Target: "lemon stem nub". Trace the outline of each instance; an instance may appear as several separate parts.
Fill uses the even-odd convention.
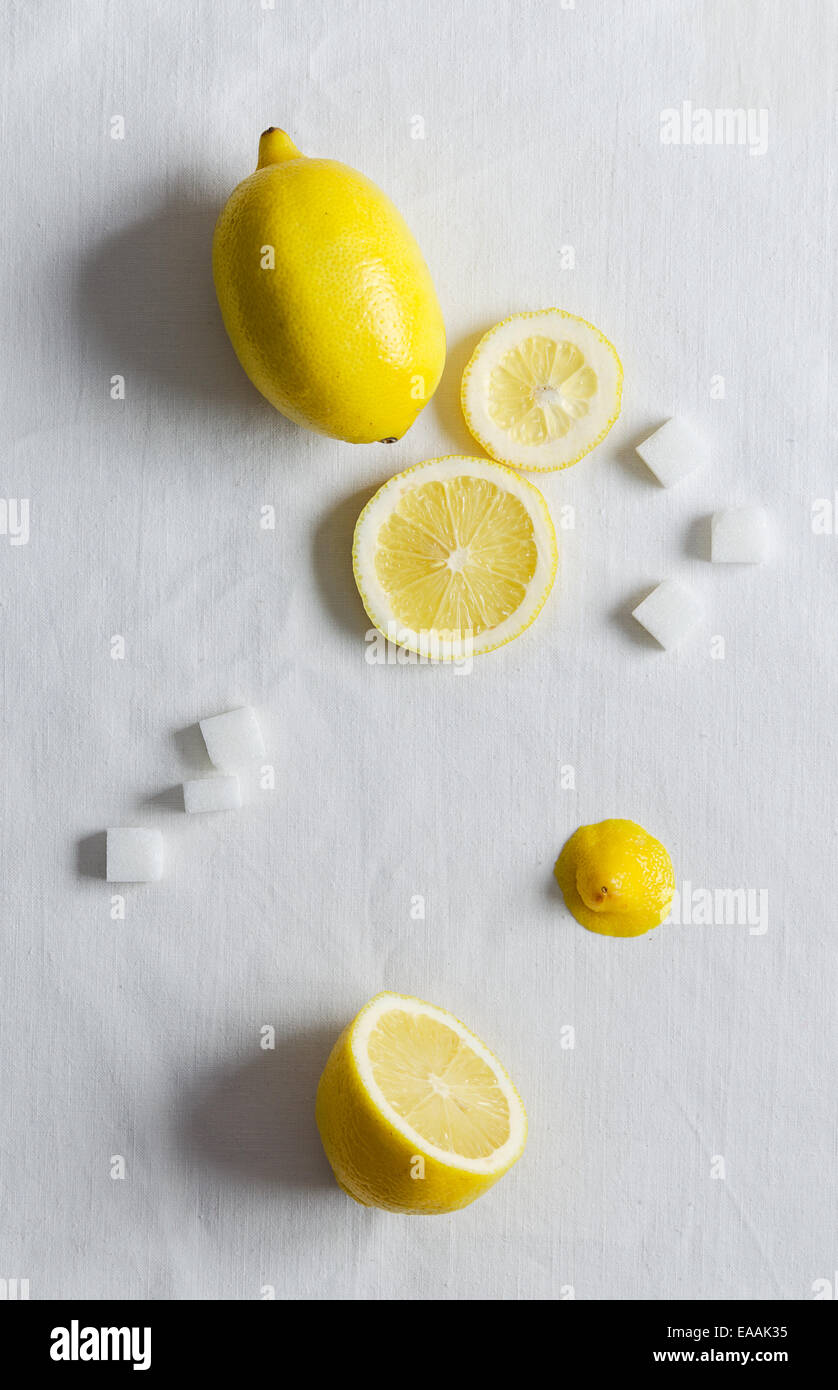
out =
[[[270,127],[260,136],[257,168],[261,169],[288,159],[300,158],[301,154],[289,136],[279,128]]]

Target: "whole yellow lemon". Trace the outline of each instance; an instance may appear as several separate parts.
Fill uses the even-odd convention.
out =
[[[303,157],[285,132],[272,127],[261,136],[257,170],[236,187],[218,219],[213,242],[213,277],[225,327],[244,370],[261,393],[288,418],[316,432],[353,443],[398,439],[406,432],[437,386],[445,360],[445,327],[428,268],[403,218],[386,196],[364,175],[334,160]]]

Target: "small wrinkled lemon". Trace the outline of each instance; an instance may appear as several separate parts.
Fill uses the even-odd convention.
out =
[[[448,1011],[409,996],[384,991],[370,1001],[337,1039],[316,1091],[316,1118],[323,1145],[339,1186],[360,1204],[407,1214],[442,1214],[464,1207],[488,1190],[519,1158],[526,1144],[527,1124],[523,1105],[504,1067],[478,1038]]]
[[[536,619],[553,585],[558,561],[555,531],[543,494],[518,474],[491,461],[452,456],[423,462],[389,479],[367,504],[356,525],[353,546],[353,565],[356,582],[370,620],[389,640],[430,660],[459,660],[497,648],[521,634]]]
[[[213,274],[224,323],[242,367],[260,392],[284,415],[310,429],[354,444],[401,438],[435,391],[445,362],[445,328],[430,274],[412,234],[394,204],[364,175],[334,160],[304,157],[284,131],[271,127],[260,137],[258,169],[235,188],[218,219],[213,242]]]
[[[620,414],[623,369],[613,345],[592,323],[556,308],[511,316],[494,327],[481,338],[464,372],[460,399],[468,429],[490,456],[513,467],[535,471],[554,471],[575,464],[604,438]]]
[[[669,912],[675,888],[674,874],[670,857],[663,845],[640,826],[629,820],[611,819],[596,824],[580,827],[563,847],[555,866],[555,875],[563,893],[566,905],[575,918],[589,930],[602,934],[625,937],[641,935],[664,921]]]

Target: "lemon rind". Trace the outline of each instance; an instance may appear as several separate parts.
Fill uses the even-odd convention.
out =
[[[624,373],[622,362],[614,345],[596,325],[579,315],[557,308],[550,308],[541,310],[526,311],[508,316],[494,325],[484,333],[475,347],[463,373],[460,392],[461,407],[466,425],[473,437],[493,460],[516,471],[546,473],[562,471],[575,465],[602,442],[618,419],[621,412],[622,390]],[[517,462],[498,453],[495,446],[481,433],[474,423],[467,399],[468,384],[477,365],[480,352],[491,338],[510,323],[525,319],[538,319],[548,315],[557,315],[586,326],[613,356],[617,368],[615,410],[598,435],[570,460],[556,464],[543,465]]]
[[[554,526],[546,500],[536,486],[502,461],[481,459],[463,455],[446,455],[422,461],[394,475],[378,488],[361,511],[353,535],[352,561],[355,580],[364,608],[372,624],[387,640],[436,664],[462,660],[469,655],[481,655],[499,649],[523,634],[536,621],[554,586],[558,570],[558,546]],[[465,644],[462,640],[441,642],[439,655],[429,655],[427,647],[418,640],[398,640],[382,625],[390,621],[396,622],[395,617],[378,617],[374,603],[366,590],[359,553],[365,527],[375,505],[386,491],[407,477],[425,468],[452,463],[476,465],[479,471],[488,467],[500,470],[516,481],[513,496],[521,486],[531,494],[543,522],[545,536],[549,544],[549,574],[541,593],[525,622],[498,642],[482,641],[483,637],[491,637],[492,628]],[[406,639],[417,636],[402,623],[402,630]],[[485,476],[482,470],[473,476]]]
[[[566,908],[578,923],[593,934],[622,939],[628,939],[644,935],[664,923],[670,914],[675,891],[674,873],[672,891],[668,902],[661,908],[636,910],[622,914],[600,914],[589,907],[582,898],[576,884],[576,864],[574,843],[580,827],[564,844],[554,864],[554,876],[561,890]],[[622,925],[623,930],[614,930],[617,925]]]

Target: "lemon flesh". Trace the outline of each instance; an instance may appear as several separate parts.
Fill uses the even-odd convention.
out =
[[[403,218],[387,197],[365,176],[336,161],[303,157],[285,133],[271,128],[260,140],[259,168],[235,189],[218,219],[213,242],[213,268],[216,291],[225,326],[242,367],[258,389],[281,413],[311,430],[353,443],[400,438],[433,394],[445,361],[445,329],[429,271]]]
[[[324,1148],[340,1186],[359,1203],[405,1213],[438,1214],[460,1209],[484,1193],[520,1157],[526,1142],[526,1116],[522,1102],[504,1068],[480,1040],[449,1012],[412,997],[387,992],[376,996],[341,1034],[324,1069],[317,1092],[316,1117]]]
[[[557,566],[556,536],[545,500],[535,487],[507,469],[485,460],[454,457],[428,461],[395,476],[376,493],[360,516],[354,537],[353,562],[356,581],[370,619],[387,637],[402,646],[436,659],[452,659],[496,648],[521,633],[537,616],[554,582]]]
[[[563,847],[555,866],[555,875],[563,893],[566,905],[576,919],[589,930],[602,934],[625,937],[643,934],[664,921],[669,912],[675,888],[674,874],[670,857],[663,845],[632,820],[611,819],[593,825],[580,827]]]
[[[490,456],[508,465],[532,471],[552,471],[573,465],[603,439],[620,414],[622,368],[614,347],[593,324],[560,310],[550,309],[511,317],[492,328],[479,342],[464,373],[460,396],[467,427]]]

